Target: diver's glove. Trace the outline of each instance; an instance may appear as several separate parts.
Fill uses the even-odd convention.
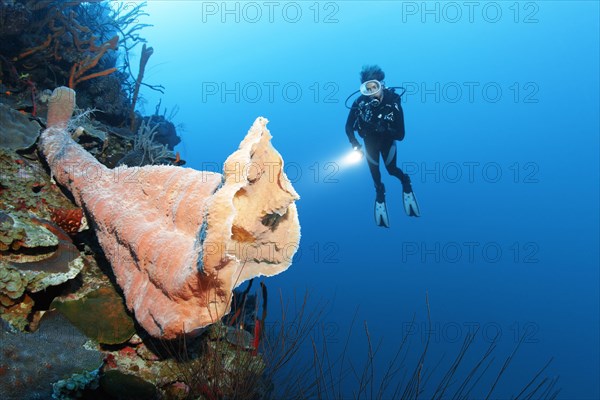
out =
[[[355,152],[359,154],[361,159],[364,157],[364,153],[360,144],[361,143],[356,142],[356,144],[353,144],[353,152]]]
[[[354,150],[360,151],[362,150],[362,146],[361,145],[358,141],[357,139],[354,139],[350,141],[352,146]]]
[[[358,155],[358,159],[360,160],[364,157],[364,153],[362,149],[362,147],[358,142],[357,144],[353,146],[353,153],[356,155]]]

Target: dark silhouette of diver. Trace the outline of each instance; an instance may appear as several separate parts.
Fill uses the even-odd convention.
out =
[[[354,101],[350,109],[345,128],[349,140],[355,150],[361,151],[361,145],[354,135],[355,130],[364,141],[368,164],[375,186],[376,193],[375,210],[375,219],[378,226],[389,227],[389,221],[385,199],[385,187],[382,181],[379,166],[380,156],[389,174],[399,179],[403,188],[403,203],[407,215],[417,217],[421,214],[411,184],[410,177],[406,174],[396,165],[397,161],[396,141],[402,141],[405,135],[404,118],[401,102],[401,97],[403,93],[397,94],[394,89],[385,87],[384,82],[385,74],[378,65],[372,66],[364,66],[360,73],[361,85],[360,90],[361,96]],[[347,98],[352,97],[357,91]]]

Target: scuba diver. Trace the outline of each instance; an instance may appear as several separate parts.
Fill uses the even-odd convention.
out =
[[[359,90],[361,94],[353,103],[350,109],[345,128],[346,133],[354,150],[362,153],[362,148],[354,133],[356,130],[364,142],[368,164],[375,186],[376,193],[375,208],[375,221],[378,226],[390,227],[385,198],[385,187],[382,181],[379,166],[379,161],[381,157],[389,174],[399,179],[403,188],[403,203],[405,211],[408,216],[420,217],[420,211],[411,184],[410,177],[406,174],[396,165],[397,160],[396,141],[404,140],[405,132],[403,111],[400,103],[403,92],[399,94],[395,93],[395,87],[385,87],[384,82],[385,74],[378,65],[363,67],[360,73],[361,85]],[[346,107],[348,100],[359,91],[350,95],[346,101]]]

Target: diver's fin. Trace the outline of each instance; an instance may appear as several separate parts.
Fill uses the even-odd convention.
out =
[[[408,216],[420,217],[420,212],[419,208],[415,194],[411,191],[412,192],[403,192],[403,203],[405,211]]]
[[[387,209],[385,201],[381,202],[376,201],[375,204],[375,221],[378,226],[380,226],[388,228],[390,227],[389,223],[389,219],[387,211]]]

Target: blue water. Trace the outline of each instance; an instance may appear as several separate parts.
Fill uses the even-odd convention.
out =
[[[266,280],[274,310],[280,289],[287,298],[310,289],[313,299],[329,299],[328,312],[315,335],[326,340],[332,352],[342,350],[355,312],[357,316],[349,353],[360,360],[367,352],[362,322],[366,320],[373,342],[382,342],[375,364],[379,374],[407,332],[415,349],[423,348],[427,331],[431,330],[430,367],[445,353],[446,367],[458,351],[464,335],[479,327],[470,360],[476,359],[497,333],[499,337],[493,371],[497,371],[522,336],[525,340],[494,395],[502,399],[519,390],[551,357],[555,357],[545,375],[560,376],[561,399],[599,399],[599,365],[599,5],[593,1],[511,2],[408,2],[393,1],[295,2],[225,2],[149,1],[143,22],[155,25],[142,32],[154,50],[144,81],[166,86],[165,95],[144,89],[144,111],[151,114],[160,98],[166,108],[180,107],[174,122],[184,124],[183,143],[177,148],[189,167],[214,170],[234,150],[257,116],[268,117],[274,145],[286,161],[286,172],[301,197],[298,207],[302,231],[301,248],[288,272]],[[386,85],[407,87],[403,103],[407,136],[398,146],[399,165],[411,175],[423,217],[416,219],[403,215],[400,183],[383,172],[392,228],[378,228],[373,221],[374,188],[366,164],[342,168],[338,161],[351,148],[344,133],[346,96],[359,88],[358,74],[363,64],[379,64],[386,73]],[[432,327],[427,327],[426,292],[431,309]],[[416,327],[406,325],[415,315]],[[277,320],[276,310],[268,318]]]

